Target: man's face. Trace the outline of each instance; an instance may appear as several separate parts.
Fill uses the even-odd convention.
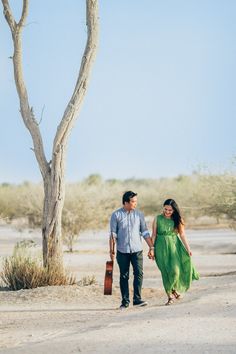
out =
[[[137,204],[137,196],[132,197],[134,198],[130,198],[130,202],[125,202],[125,206],[124,204],[126,210],[131,211],[129,210],[134,210],[136,208]]]

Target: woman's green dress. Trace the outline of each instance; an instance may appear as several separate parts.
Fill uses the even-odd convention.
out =
[[[174,221],[165,217],[164,215],[157,215],[157,236],[155,242],[155,258],[157,265],[161,272],[164,287],[167,294],[171,294],[173,290],[180,292],[184,292],[188,290],[191,284],[192,280],[198,280],[199,276],[194,267],[191,258],[181,240],[174,229]]]

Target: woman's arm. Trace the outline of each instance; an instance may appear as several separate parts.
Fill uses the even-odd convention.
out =
[[[185,234],[185,229],[183,224],[180,224],[179,231],[179,235],[186,249],[190,256],[192,256],[192,254],[187,238]]]
[[[156,217],[155,217],[152,224],[152,234],[151,239],[152,237],[153,246],[155,243],[155,242],[157,235],[157,222]]]

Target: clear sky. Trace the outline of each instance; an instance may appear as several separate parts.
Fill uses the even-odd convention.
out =
[[[83,106],[69,140],[66,173],[67,181],[78,181],[96,172],[104,178],[155,178],[190,174],[200,166],[207,166],[211,170],[221,171],[228,167],[236,152],[235,136],[236,128],[236,0],[100,0],[100,40],[98,53]],[[54,135],[75,85],[86,40],[85,0],[40,0],[31,0],[28,19],[23,34],[24,73],[30,101],[39,121],[43,110],[42,121],[40,125],[48,161],[50,157]],[[12,62],[9,58],[12,54],[12,42],[10,32],[1,10],[0,24],[0,182],[19,183],[26,180],[36,182],[42,180],[32,149],[32,141],[19,113],[19,104],[13,77]],[[20,16],[22,1],[10,1],[16,17]]]

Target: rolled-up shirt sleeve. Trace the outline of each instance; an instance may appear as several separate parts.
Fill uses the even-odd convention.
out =
[[[116,214],[114,213],[113,213],[110,220],[110,238],[114,238],[117,239],[117,230],[118,226]]]
[[[141,212],[140,215],[140,232],[144,239],[145,238],[150,237],[150,234],[147,227],[144,216]]]

